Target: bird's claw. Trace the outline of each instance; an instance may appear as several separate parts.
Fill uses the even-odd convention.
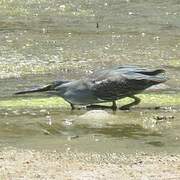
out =
[[[130,107],[123,106],[118,109],[122,110],[130,110]]]

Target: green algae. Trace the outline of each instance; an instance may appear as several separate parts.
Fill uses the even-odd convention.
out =
[[[169,63],[170,66],[175,67],[180,67],[180,59],[173,59],[175,60],[170,60]]]
[[[142,94],[138,96],[141,98],[142,98],[142,103],[145,104],[151,104],[149,105],[153,104],[151,105],[155,104],[158,105],[167,106],[180,105],[180,94],[178,93],[174,94]]]
[[[32,97],[33,98],[27,97],[16,97],[18,98],[13,97],[12,99],[2,100],[0,100],[0,108],[5,108],[9,107],[14,108],[43,108],[55,108],[59,107],[66,108],[70,108],[69,104],[66,101],[59,97],[44,97],[40,98]],[[176,106],[180,105],[180,94],[141,94],[137,96],[140,98],[141,98],[141,103],[137,106]],[[121,105],[131,102],[131,99],[129,98],[125,98],[118,101],[118,104]]]
[[[68,107],[68,103],[61,98],[57,97],[45,98],[19,98],[19,96],[16,100],[16,98],[5,100],[0,101],[0,107],[2,108],[9,107],[14,108],[28,108],[26,107],[33,108],[40,108],[44,107],[46,108],[51,107],[49,108],[58,107]]]
[[[140,107],[146,106],[144,107],[151,106],[179,106],[180,104],[180,94],[141,94],[136,96],[141,99],[141,100],[140,104],[136,106],[142,106]],[[128,103],[132,101],[130,98],[124,98],[126,99],[119,100],[118,103],[123,105]]]

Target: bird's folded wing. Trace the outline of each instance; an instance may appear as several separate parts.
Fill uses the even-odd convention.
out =
[[[105,100],[113,100],[132,95],[144,90],[145,89],[153,85],[160,83],[164,81],[164,79],[160,77],[144,75],[145,74],[133,73],[127,73],[121,74],[123,73],[115,75],[110,76],[107,78],[101,79],[102,78],[101,76],[100,80],[98,78],[94,80],[94,82],[92,88],[93,93],[99,98]]]
[[[97,97],[104,100],[115,100],[122,96],[124,96],[131,91],[131,90],[133,86],[133,82],[132,81],[130,82],[127,81],[126,77],[122,76],[118,76],[110,77],[105,79],[99,80],[98,79],[94,80],[93,87],[92,85],[92,90],[96,97]]]

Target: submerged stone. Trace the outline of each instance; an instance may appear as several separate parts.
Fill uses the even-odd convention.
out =
[[[78,116],[78,117],[75,122],[75,123],[80,125],[81,124],[89,126],[87,127],[96,128],[101,128],[109,125],[109,124],[116,119],[116,116],[104,110],[92,110],[87,112],[82,115]]]
[[[80,116],[78,116],[82,119],[107,119],[112,118],[113,115],[104,110],[93,110],[89,111],[84,114]]]

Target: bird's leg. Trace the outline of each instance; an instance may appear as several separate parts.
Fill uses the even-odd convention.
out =
[[[113,105],[112,103],[112,106],[96,105],[90,105],[85,107],[90,108],[91,108],[94,109],[92,108],[99,109],[112,109],[114,112],[117,108],[116,101],[112,101]]]
[[[129,97],[134,99],[134,101],[133,102],[128,104],[121,107],[120,106],[120,110],[129,110],[131,106],[133,106],[139,104],[141,100],[139,100],[141,99],[137,97],[132,95],[133,96],[129,96]]]
[[[70,102],[71,110],[74,110],[75,108],[75,106],[71,103]]]
[[[116,111],[117,109],[116,101],[112,101],[112,103],[113,103],[111,107],[113,111]]]

